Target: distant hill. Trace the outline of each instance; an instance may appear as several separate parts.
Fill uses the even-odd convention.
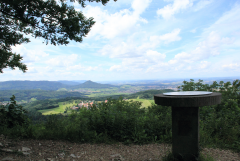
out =
[[[0,90],[0,102],[5,101],[10,101],[10,96],[11,98],[13,94],[14,95],[16,101],[20,101],[25,100],[23,101],[28,101],[32,98],[34,98],[38,100],[53,99],[57,99],[69,97],[78,97],[89,98],[85,94],[77,92],[57,91],[41,90],[40,90],[35,89],[33,90]]]
[[[56,82],[59,82],[65,85],[71,85],[72,86],[81,84],[85,82],[86,81],[81,82],[69,81],[63,80],[61,80]]]
[[[0,82],[0,90],[29,90],[33,89],[50,90],[58,90],[60,88],[65,88],[69,87],[69,85],[65,85],[59,82],[55,81],[31,81],[25,80],[27,81],[10,81]]]
[[[64,88],[68,90],[72,90],[80,88],[105,88],[116,87],[120,87],[108,84],[102,84],[90,81],[91,80],[86,81],[83,83],[68,81],[31,81],[25,80],[27,81],[10,81],[0,82],[0,90],[31,90],[35,89],[48,90],[52,90],[54,91]]]
[[[76,82],[80,84],[81,84],[89,80],[68,80],[72,82]]]
[[[102,84],[90,81],[90,80],[87,81],[79,85],[68,87],[68,89],[72,89],[85,88],[107,88],[114,87],[118,87],[120,86],[116,86],[108,84]]]

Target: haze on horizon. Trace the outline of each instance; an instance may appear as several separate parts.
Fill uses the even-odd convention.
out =
[[[86,7],[82,8],[78,2],[74,2],[66,1],[68,5],[73,6],[78,11],[82,11],[87,18],[93,17],[96,22],[87,36],[83,38],[83,43],[78,43],[72,41],[67,45],[54,45],[42,43],[45,39],[41,38],[36,39],[30,35],[22,35],[30,39],[30,43],[12,46],[12,52],[23,56],[23,63],[27,64],[28,69],[25,74],[17,68],[14,71],[9,68],[4,69],[0,81],[19,80],[47,80],[51,81],[66,80],[88,80],[97,81],[132,80],[153,80],[182,78],[183,79],[197,77],[203,79],[209,77],[234,77],[238,78],[240,71],[240,59],[239,55],[240,47],[240,2],[237,0],[228,1],[220,0],[134,0],[119,0],[115,2],[112,0],[104,6],[100,3],[92,2],[86,2]]]

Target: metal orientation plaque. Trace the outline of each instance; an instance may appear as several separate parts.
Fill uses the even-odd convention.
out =
[[[178,96],[185,95],[205,95],[210,94],[213,92],[203,91],[182,91],[180,92],[173,92],[163,93],[163,95],[169,95],[173,96],[174,95]]]

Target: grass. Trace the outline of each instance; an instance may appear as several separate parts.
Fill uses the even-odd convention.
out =
[[[128,101],[132,101],[130,100],[134,101],[138,101],[143,103],[142,104],[140,108],[148,108],[146,107],[151,106],[152,103],[155,103],[154,100],[153,100],[139,99],[139,97],[136,99],[128,99]]]
[[[17,126],[11,129],[4,127],[0,127],[0,133],[1,133],[7,136],[27,138],[37,139],[66,140],[83,143],[91,143],[96,144],[100,143],[115,144],[119,142],[122,142],[127,145],[134,144],[142,145],[152,143],[163,143],[172,144],[172,139],[171,128],[172,124],[171,119],[171,108],[152,104],[149,106],[149,100],[148,102],[144,100],[144,106],[148,106],[147,108],[142,108],[142,102],[122,101],[121,98],[117,100],[112,100],[109,98],[107,103],[98,104],[98,108],[94,106],[88,110],[84,107],[78,111],[74,111],[66,117],[59,115],[50,115],[46,122],[44,122],[37,124],[31,124],[27,127],[21,126]],[[240,153],[240,109],[237,105],[235,100],[227,100],[227,102],[222,102],[221,104],[212,106],[205,106],[200,108],[200,145],[201,149],[206,148],[217,148],[230,150]],[[167,155],[162,158],[165,161],[174,161],[171,151]],[[212,157],[205,158],[200,155],[200,161],[213,161]],[[60,105],[59,110],[64,109],[68,105]],[[139,98],[135,100],[142,101]]]

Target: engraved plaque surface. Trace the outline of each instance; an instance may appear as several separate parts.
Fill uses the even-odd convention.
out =
[[[201,91],[183,91],[179,92],[173,92],[163,93],[163,95],[205,95],[210,94],[213,92]]]

